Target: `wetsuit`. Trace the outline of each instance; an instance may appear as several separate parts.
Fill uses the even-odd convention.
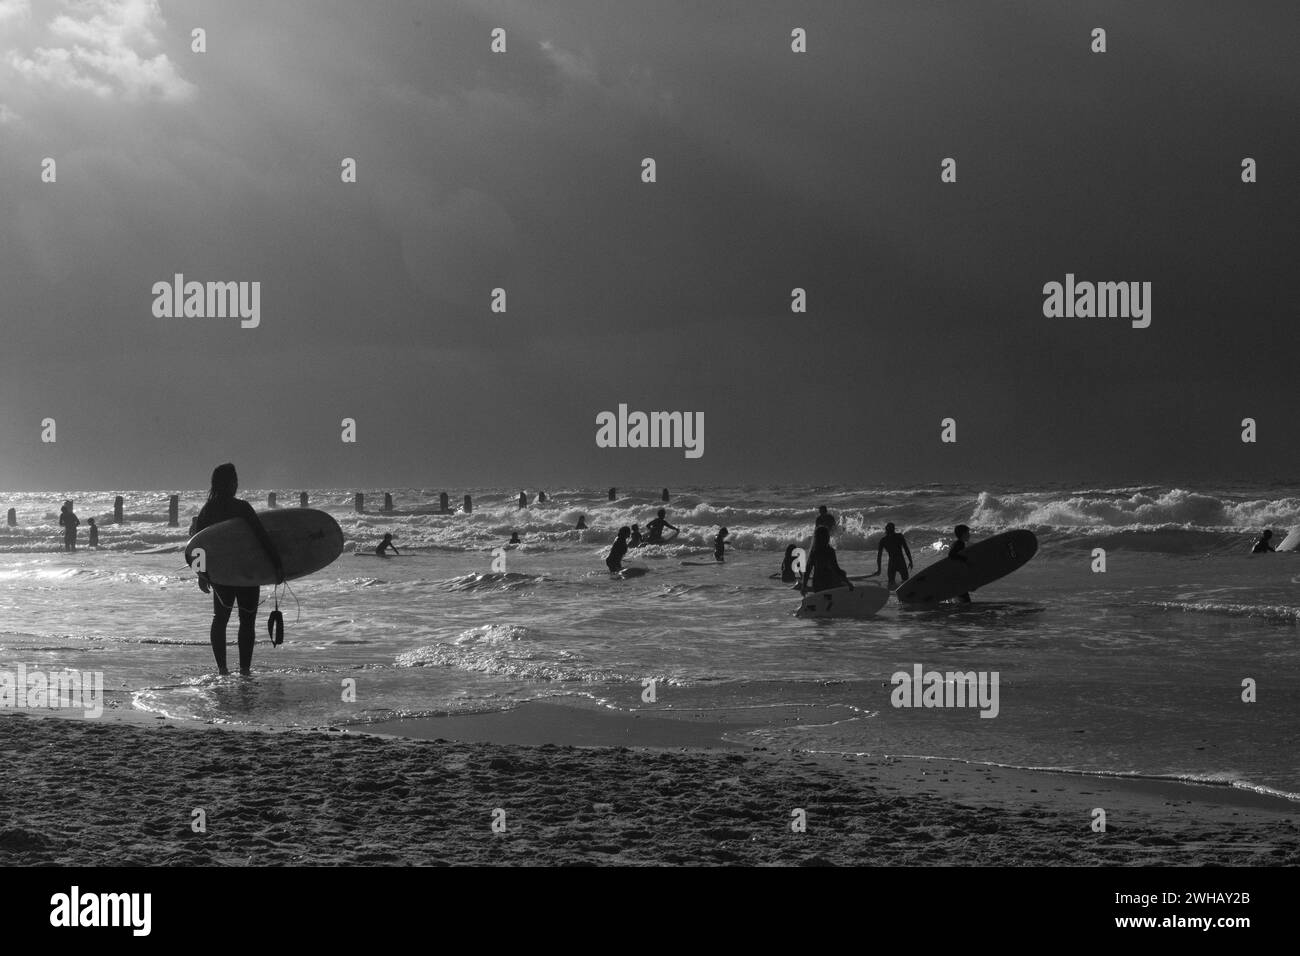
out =
[[[780,574],[780,578],[783,583],[793,583],[797,581],[798,577],[795,573],[793,567],[795,557],[793,553],[783,558]]]
[[[626,554],[628,547],[626,539],[618,538],[612,546],[609,554],[606,559],[606,563],[611,573],[619,573],[622,569],[621,561]]]
[[[882,552],[887,552],[889,557],[887,569],[889,587],[893,588],[895,583],[895,577],[900,576],[902,582],[906,582],[910,576],[905,558],[906,543],[902,534],[894,532],[885,534],[878,546],[877,563],[879,568]]]
[[[64,549],[70,551],[76,549],[77,526],[80,524],[79,520],[71,509],[67,509],[60,513],[59,524],[64,527]]]
[[[949,548],[948,555],[950,559],[962,561],[964,563],[968,563],[968,559],[962,554],[966,547],[966,543],[958,538]],[[971,599],[968,592],[958,596],[957,600],[963,603],[970,603]]]
[[[98,547],[98,526],[92,523],[89,528],[89,547]]]
[[[1270,545],[1267,541],[1261,538],[1254,545],[1251,553],[1267,553],[1274,552],[1275,548]]]
[[[631,533],[630,544],[629,546],[633,548],[641,546],[642,542],[642,535],[638,529],[633,529]]]
[[[715,560],[720,562],[724,561],[724,543],[725,539],[723,535],[719,534],[715,539],[715,548],[714,552]]]
[[[238,605],[239,619],[238,641],[241,672],[250,669],[256,635],[255,622],[260,592],[257,586],[237,587],[213,584],[211,586],[213,595],[214,615],[210,631],[211,645],[219,670],[226,671],[226,628],[232,610]],[[226,520],[240,518],[248,522],[262,546],[278,562],[278,552],[251,506],[240,498],[212,500],[205,504],[195,520],[196,532]]]
[[[805,586],[810,573],[812,577],[812,591],[820,591],[845,586],[848,575],[838,566],[835,549],[829,546],[821,548],[813,548],[808,557],[803,579]]]

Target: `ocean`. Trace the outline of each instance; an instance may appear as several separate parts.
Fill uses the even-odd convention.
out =
[[[1244,787],[1300,799],[1300,652],[1297,648],[1299,554],[1249,555],[1257,531],[1273,527],[1275,543],[1300,522],[1300,487],[1266,486],[1192,490],[1163,487],[997,489],[932,485],[912,488],[752,487],[677,490],[666,508],[682,534],[670,544],[631,552],[650,573],[627,581],[609,578],[602,558],[620,524],[646,523],[661,505],[658,488],[607,500],[605,490],[547,489],[549,501],[519,510],[516,491],[474,491],[474,514],[435,515],[439,489],[393,489],[397,514],[354,513],[353,490],[310,490],[311,505],[333,513],[344,531],[347,552],[324,571],[295,582],[280,599],[287,642],[272,650],[264,628],[273,595],[264,587],[253,678],[217,678],[208,641],[211,599],[199,592],[179,552],[136,554],[155,545],[180,545],[204,493],[181,494],[180,528],[166,527],[166,491],[11,493],[0,496],[18,515],[18,527],[0,527],[0,668],[97,671],[126,707],[183,720],[266,727],[358,726],[403,717],[496,711],[539,698],[574,697],[626,712],[727,717],[738,722],[732,742],[795,750],[939,757],[1006,766],[1169,778]],[[888,520],[907,536],[918,569],[939,558],[955,523],[971,525],[975,541],[1011,527],[1034,530],[1040,549],[1029,565],[973,594],[974,603],[915,610],[891,602],[872,620],[796,620],[798,594],[773,579],[786,544],[806,545],[820,503],[839,518],[833,544],[850,575],[875,570],[875,544]],[[997,672],[1001,700],[993,720],[973,709],[892,707],[892,674],[925,670]],[[79,552],[63,554],[57,510],[70,497],[82,522]],[[351,553],[370,549],[389,531],[403,556],[388,560]],[[712,537],[721,523],[731,531],[726,563],[712,566]],[[101,551],[85,549],[87,518],[100,523]],[[505,553],[505,571],[492,566],[513,530],[524,543]],[[125,497],[125,523],[111,524],[113,495]],[[1105,549],[1106,571],[1094,571],[1094,549]],[[240,494],[262,508],[265,489]],[[285,489],[280,503],[295,506],[298,491]],[[383,495],[367,489],[369,509]]]

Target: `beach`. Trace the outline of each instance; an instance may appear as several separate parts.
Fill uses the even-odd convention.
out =
[[[0,864],[89,866],[466,865],[1086,865],[1294,865],[1300,862],[1300,806],[1232,787],[1045,773],[934,760],[819,755],[748,747],[652,747],[662,727],[639,730],[631,718],[602,732],[631,746],[523,745],[504,741],[542,723],[559,740],[591,724],[581,710],[554,704],[524,705],[478,732],[459,726],[482,717],[450,718],[441,730],[497,742],[403,739],[336,730],[280,731],[187,726],[137,714],[91,721],[6,714],[0,722]],[[1094,807],[1106,809],[1106,832],[1091,829]],[[410,730],[425,735],[442,732],[433,718]],[[701,741],[711,732],[707,726],[681,730]],[[798,809],[806,812],[806,831],[792,829]],[[194,832],[195,810],[203,812],[207,832]]]

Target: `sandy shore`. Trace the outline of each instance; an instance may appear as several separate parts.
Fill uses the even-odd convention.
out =
[[[1300,864],[1300,806],[1240,790],[995,769],[949,762],[810,755],[708,747],[720,728],[679,722],[592,726],[591,714],[541,703],[505,714],[426,720],[399,727],[411,734],[457,736],[479,742],[399,739],[353,733],[233,731],[139,719],[70,720],[8,714],[0,717],[0,864],[130,865],[733,864],[755,865],[1046,864]],[[534,744],[538,738],[565,740],[568,727],[602,744],[613,734],[636,744],[677,732],[676,749]],[[1107,810],[1107,833],[1090,829],[1093,807]],[[794,810],[807,811],[806,833],[791,830]],[[205,813],[207,833],[192,831],[193,811]],[[504,809],[506,833],[493,833],[494,811]]]

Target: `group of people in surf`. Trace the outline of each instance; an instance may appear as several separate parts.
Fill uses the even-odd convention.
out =
[[[814,526],[813,545],[805,557],[801,574],[795,567],[797,545],[787,544],[778,578],[784,583],[798,583],[801,594],[853,586],[850,576],[839,566],[835,549],[829,543],[837,522],[824,505],[820,507]],[[885,532],[878,544],[876,572],[865,577],[880,576],[883,555],[888,555],[887,576],[890,590],[908,579],[915,563],[904,535],[897,531],[894,522],[885,524]],[[947,549],[947,557],[952,560],[967,561],[964,551],[971,536],[970,528],[963,524],[954,527],[954,539]],[[970,603],[969,594],[961,594],[957,600]]]
[[[68,552],[77,551],[77,538],[80,521],[73,509],[73,504],[72,500],[66,500],[62,506],[58,520],[58,524],[63,528],[64,546],[64,551]],[[94,517],[88,519],[88,545],[92,548],[99,548],[99,530]]]
[[[620,527],[605,561],[607,567],[612,575],[622,573],[622,560],[630,549],[648,545],[660,545],[672,540],[663,538],[665,531],[672,531],[674,538],[681,530],[668,522],[666,516],[666,509],[659,508],[656,517],[647,523],[644,536],[638,524]]]

